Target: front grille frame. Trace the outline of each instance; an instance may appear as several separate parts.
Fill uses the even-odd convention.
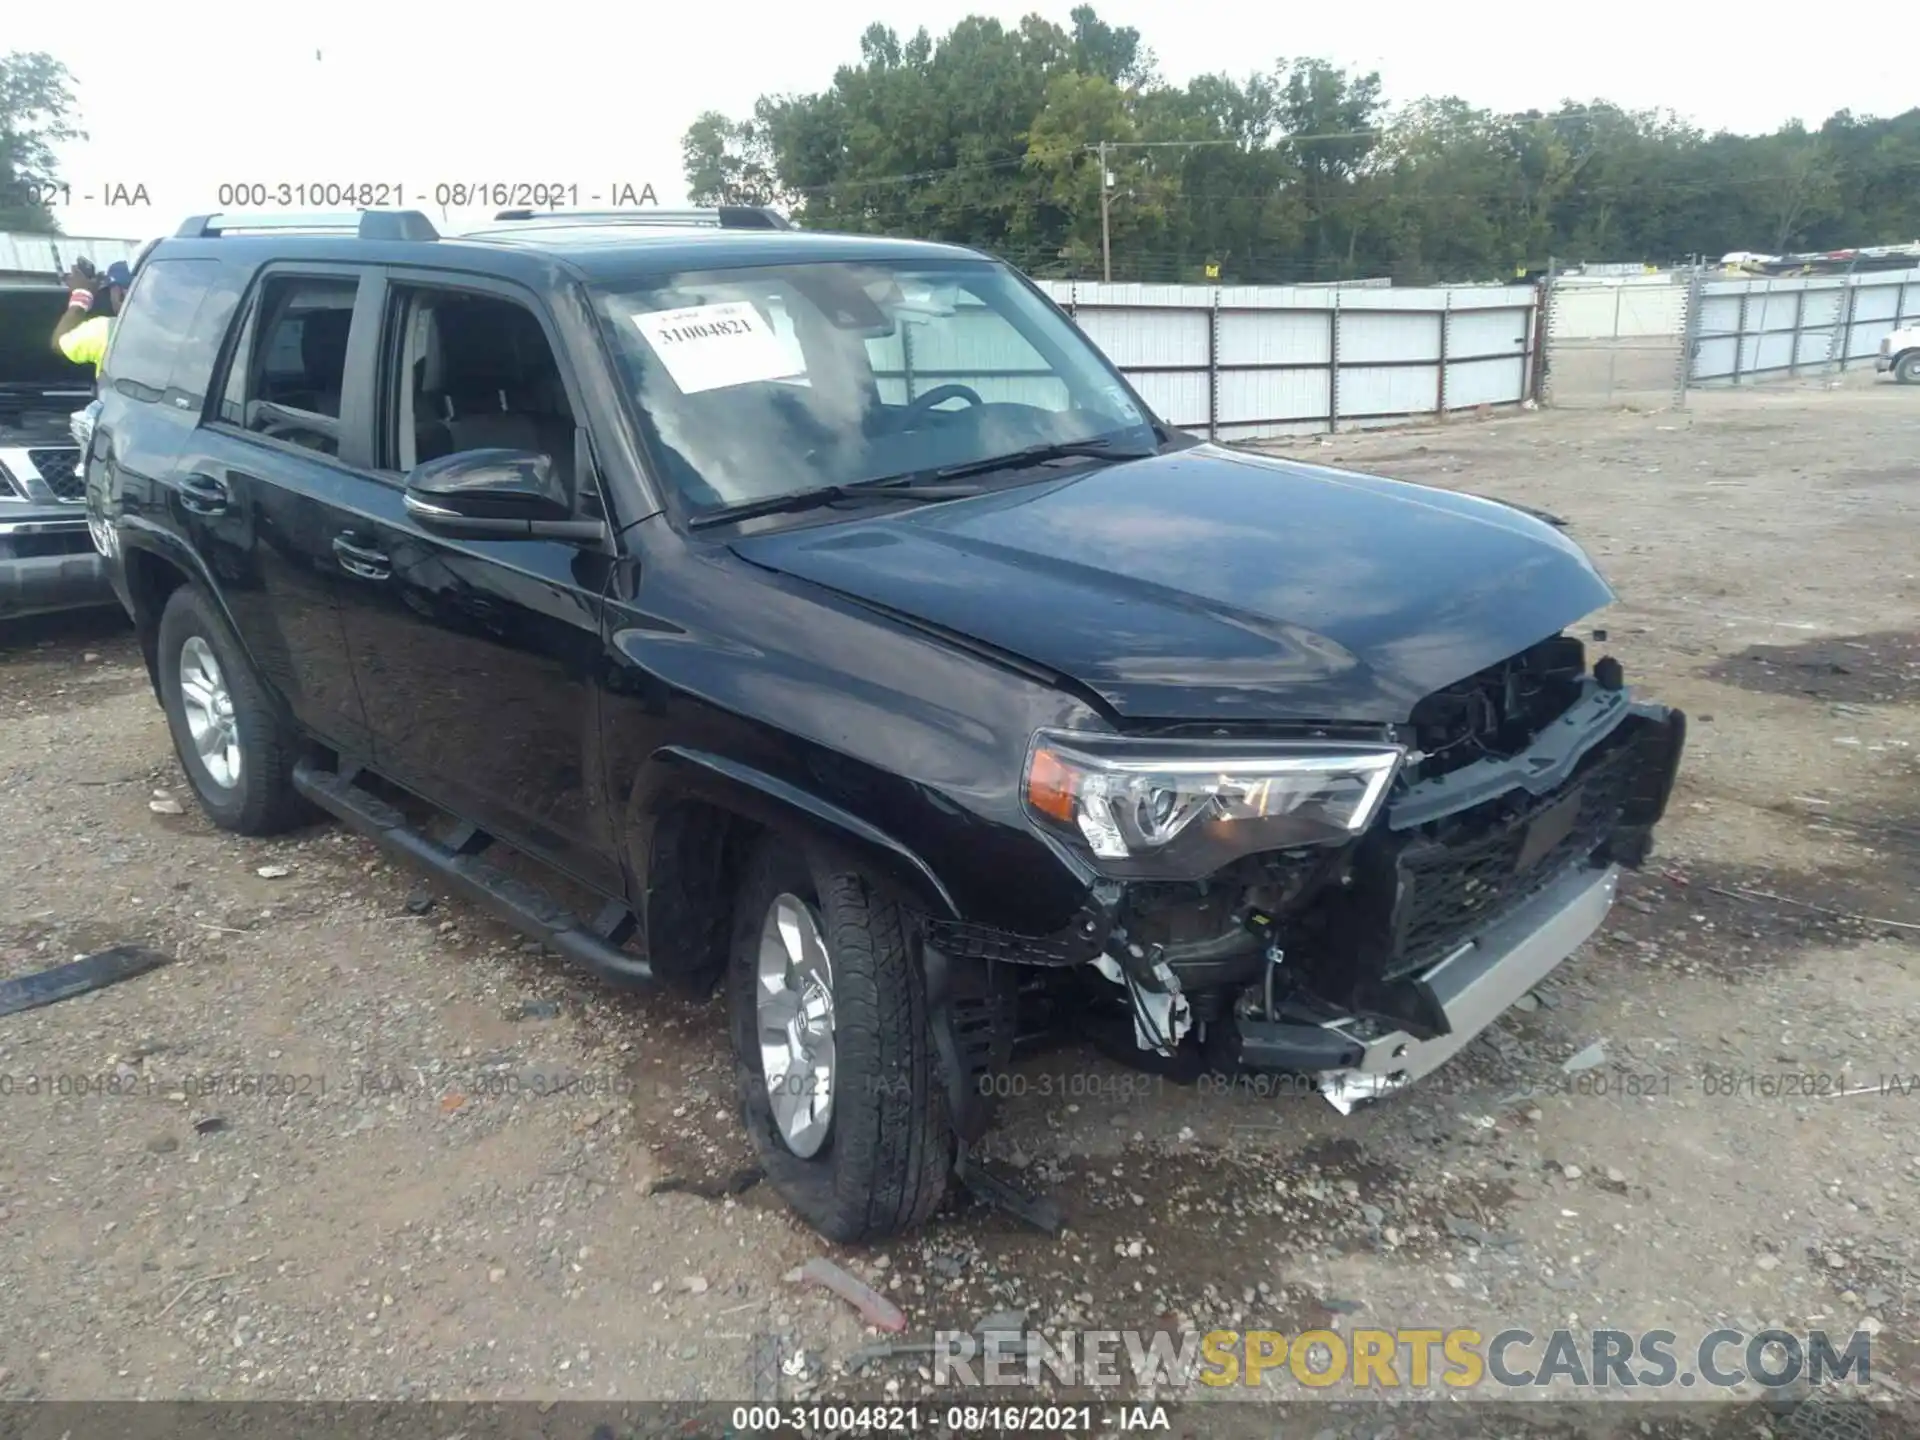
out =
[[[1378,975],[1389,982],[1430,969],[1573,869],[1589,864],[1621,822],[1634,784],[1647,759],[1642,746],[1645,729],[1630,724],[1594,748],[1562,785],[1537,798],[1520,791],[1413,830],[1382,859],[1391,864],[1393,897]],[[1523,871],[1518,869],[1532,824],[1565,802],[1577,807],[1568,831]]]
[[[1289,921],[1288,953],[1300,955],[1305,979],[1332,998],[1378,993],[1417,978],[1575,868],[1595,864],[1622,823],[1628,798],[1647,771],[1665,763],[1667,730],[1657,721],[1631,715],[1585,753],[1560,784],[1537,796],[1519,787],[1436,818],[1394,829],[1389,812],[1355,845],[1343,884],[1322,891]],[[1518,857],[1530,821],[1579,792],[1582,807],[1567,835],[1524,874],[1500,873],[1497,856]]]

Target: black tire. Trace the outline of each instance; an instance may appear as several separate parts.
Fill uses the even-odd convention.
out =
[[[261,836],[283,832],[309,820],[311,812],[293,788],[290,777],[299,749],[299,736],[269,701],[238,644],[210,599],[192,585],[181,585],[169,597],[158,626],[157,655],[162,701],[177,754],[200,806],[217,827],[236,833]],[[197,637],[213,652],[231,702],[241,757],[238,776],[230,786],[218,783],[196,748],[186,717],[181,684],[182,649]]]
[[[749,855],[736,895],[728,971],[729,1014],[744,1122],[769,1182],[810,1227],[841,1244],[871,1241],[913,1229],[934,1212],[943,1197],[954,1154],[953,1135],[928,1019],[925,975],[900,908],[878,896],[860,875],[808,856],[792,843],[768,836]],[[813,1156],[804,1159],[787,1146],[774,1119],[756,1039],[755,978],[761,928],[777,895],[790,894],[813,906],[831,965],[835,1059],[834,1101],[825,1142]]]
[[[1920,350],[1904,355],[1894,366],[1894,376],[1897,382],[1911,384],[1920,383]]]

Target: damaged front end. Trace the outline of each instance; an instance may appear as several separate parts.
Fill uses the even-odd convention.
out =
[[[1029,800],[1059,829],[1074,825],[1112,879],[1072,933],[1036,951],[1002,941],[997,959],[1042,966],[1051,983],[1032,985],[1113,1056],[1174,1074],[1281,1072],[1308,1076],[1338,1109],[1391,1092],[1437,1069],[1579,947],[1608,915],[1621,869],[1642,864],[1672,791],[1686,732],[1681,712],[1631,698],[1616,660],[1602,658],[1589,673],[1580,641],[1559,635],[1423,700],[1408,723],[1372,735],[1315,733],[1280,749],[1249,746],[1207,758],[1174,734],[1166,753],[1186,760],[1147,759],[1119,744],[1092,765],[1072,745],[1043,737],[1029,774]],[[962,927],[949,927],[944,945],[981,955]],[[1142,844],[1164,834],[1188,836],[1180,849]]]

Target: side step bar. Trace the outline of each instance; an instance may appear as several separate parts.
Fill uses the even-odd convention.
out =
[[[460,825],[446,844],[413,828],[396,808],[353,783],[358,769],[344,773],[324,769],[305,760],[297,763],[290,779],[298,793],[391,852],[440,877],[458,894],[607,978],[626,985],[650,985],[655,979],[650,963],[620,948],[635,924],[631,911],[610,904],[590,926],[539,887],[508,874],[479,857],[491,838],[471,825]]]

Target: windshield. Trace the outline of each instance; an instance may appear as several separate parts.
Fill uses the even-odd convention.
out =
[[[820,262],[675,274],[628,287],[601,287],[597,299],[647,436],[669,477],[697,508],[729,506],[770,497],[983,461],[1038,446],[1100,440],[1151,447],[1151,423],[1089,342],[1010,271],[993,261]]]

